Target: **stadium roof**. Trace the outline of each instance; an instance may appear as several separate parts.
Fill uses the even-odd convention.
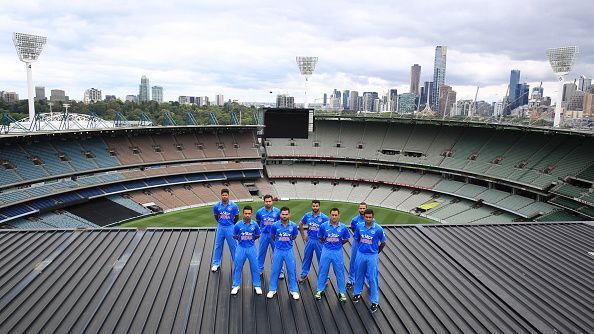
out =
[[[0,332],[194,332],[217,333],[339,332],[344,333],[435,332],[594,332],[594,294],[591,280],[594,275],[594,226],[587,223],[525,223],[463,226],[449,225],[386,227],[388,243],[380,258],[380,310],[372,316],[368,311],[367,296],[364,291],[364,303],[338,303],[333,279],[322,302],[315,301],[312,292],[316,279],[311,275],[310,281],[300,286],[302,298],[293,302],[282,283],[278,296],[271,300],[253,293],[246,264],[242,288],[237,296],[230,296],[231,266],[229,253],[224,255],[221,271],[214,273],[209,271],[214,239],[214,229],[126,229],[19,231],[0,231]],[[296,254],[302,258],[304,244],[299,240]],[[345,259],[350,254],[346,244]]]

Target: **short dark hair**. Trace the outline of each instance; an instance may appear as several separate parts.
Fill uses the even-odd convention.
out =
[[[267,195],[264,195],[263,200],[266,200],[268,198],[273,199],[273,196],[269,194],[265,194]]]
[[[320,201],[318,200],[312,200],[312,204],[320,204]]]
[[[337,208],[335,207],[331,209],[330,212],[334,212],[335,211],[339,214],[340,214],[340,210]]]
[[[253,208],[249,205],[247,205],[243,207],[242,212],[246,210],[250,210],[248,211],[253,212]]]
[[[221,195],[226,193],[227,194],[231,193],[228,191],[230,190],[226,188],[222,188],[224,189],[221,189]]]
[[[289,207],[285,206],[284,206],[280,209],[281,213],[283,211],[288,211],[286,212],[290,213],[290,211]]]
[[[374,215],[374,213],[372,209],[369,208],[364,211],[364,215],[371,214],[373,217]]]
[[[366,202],[362,202],[358,204],[360,205],[359,206],[363,205],[367,207],[368,206]]]

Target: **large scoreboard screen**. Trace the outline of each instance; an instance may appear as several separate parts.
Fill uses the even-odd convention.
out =
[[[277,108],[264,109],[264,125],[265,123],[264,134],[264,138],[296,138],[307,139],[310,122],[310,114],[314,111],[311,109],[299,109]]]

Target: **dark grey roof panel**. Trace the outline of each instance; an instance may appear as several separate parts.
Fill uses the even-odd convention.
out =
[[[593,293],[590,284],[593,275],[593,261],[594,229],[590,224],[512,224],[502,225],[385,227],[388,243],[380,258],[380,310],[372,316],[368,310],[368,292],[364,290],[364,303],[338,303],[336,282],[332,277],[321,302],[314,299],[318,268],[315,260],[308,281],[300,285],[301,299],[297,302],[290,298],[286,281],[280,281],[277,297],[271,300],[254,294],[247,263],[244,269],[242,287],[238,296],[230,296],[232,264],[226,247],[220,272],[210,273],[214,236],[214,229],[115,229],[91,230],[0,231],[0,332],[85,332],[122,333],[126,332],[287,333],[488,332],[592,332]],[[299,271],[304,249],[303,241],[298,240],[296,250]],[[350,243],[344,249],[346,270],[350,255]],[[268,269],[262,282],[264,292],[268,291]]]

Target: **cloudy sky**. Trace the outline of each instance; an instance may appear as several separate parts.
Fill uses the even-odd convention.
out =
[[[521,69],[522,81],[538,86],[542,80],[546,95],[556,97],[555,79],[545,58],[546,48],[571,45],[579,46],[580,52],[569,80],[581,76],[594,77],[593,1],[583,1],[571,4],[547,0],[510,0],[488,1],[451,0],[446,3],[438,0],[416,1],[374,0],[363,2],[341,1],[216,0],[130,1],[113,0],[81,1],[27,0],[20,3],[0,1],[0,90],[16,91],[26,99],[26,73],[13,48],[12,31],[46,35],[48,42],[39,60],[33,67],[34,84],[46,87],[46,95],[53,88],[65,89],[70,98],[82,99],[85,88],[94,87],[123,98],[128,94],[137,94],[141,75],[149,77],[151,85],[163,85],[165,100],[177,100],[178,95],[211,96],[221,93],[228,99],[244,101],[272,101],[275,93],[292,93],[298,102],[303,100],[303,82],[295,63],[295,56],[304,55],[319,56],[319,62],[310,84],[310,102],[335,89],[384,92],[391,88],[408,92],[410,79],[410,66],[417,62],[422,66],[421,81],[432,80],[435,45],[448,45],[446,82],[458,92],[458,98],[474,98],[476,86],[481,86],[478,97],[491,102],[505,96],[510,69]]]

